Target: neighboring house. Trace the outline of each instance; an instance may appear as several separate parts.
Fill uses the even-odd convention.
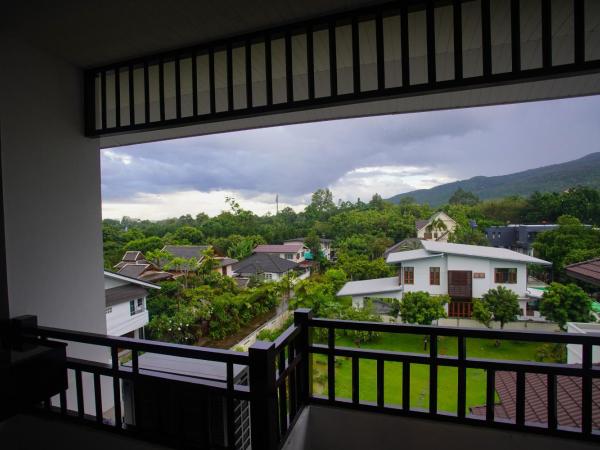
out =
[[[126,251],[123,256],[121,261],[114,266],[114,269],[118,270],[122,267],[127,264],[143,264],[147,263],[145,257],[141,251]]]
[[[471,245],[438,242],[423,240],[421,249],[392,253],[387,258],[387,263],[399,265],[400,282],[403,288],[403,292],[424,291],[434,295],[449,295],[452,300],[448,306],[448,316],[453,317],[470,317],[472,310],[472,298],[481,298],[489,289],[504,286],[517,294],[522,311],[522,317],[526,317],[528,303],[536,302],[529,296],[527,283],[528,279],[527,264],[536,264],[550,266],[550,262],[505,249]]]
[[[104,270],[106,319],[107,335],[124,336],[135,338],[144,338],[144,328],[148,323],[149,319],[148,312],[146,308],[146,299],[150,289],[161,289],[158,285]]]
[[[417,220],[415,223],[417,238],[420,239],[447,242],[450,234],[456,230],[457,224],[452,218],[442,211],[438,211],[431,216],[428,220]]]
[[[201,262],[204,257],[204,253],[213,247],[209,245],[167,245],[162,248],[162,251],[168,252],[170,254],[175,258],[191,259],[195,259],[198,263]],[[161,269],[167,264],[167,261],[161,261]]]
[[[224,276],[228,276],[230,277],[234,276],[233,266],[239,261],[236,259],[225,257],[214,257],[218,265],[213,271],[220,273]]]
[[[529,297],[527,282],[527,264],[551,265],[549,262],[508,250],[488,247],[422,240],[420,249],[390,253],[385,261],[399,266],[398,288],[401,297],[406,292],[424,291],[434,295],[449,295],[451,300],[447,310],[449,317],[470,317],[472,310],[472,299],[482,297],[489,289],[503,286],[518,294],[523,318],[527,317],[528,304],[536,301]],[[371,292],[360,292],[363,298],[375,296],[381,292],[376,288]],[[390,279],[384,278],[378,282],[388,285]],[[347,284],[338,294],[345,292]],[[378,281],[370,280],[376,286]],[[359,301],[356,306],[362,306]]]
[[[298,263],[280,257],[275,254],[265,253],[256,253],[240,261],[233,265],[233,270],[236,275],[243,278],[249,278],[254,276],[258,276],[266,281],[279,281],[285,275],[292,272],[300,270],[299,278],[305,278],[309,275],[310,271],[300,269]]]
[[[160,270],[156,265],[146,260],[142,252],[138,251],[127,251],[120,262],[114,266],[117,274],[153,283],[171,279],[174,277],[171,273]]]
[[[205,252],[213,247],[209,245],[167,245],[161,250],[168,252],[176,258],[182,258],[187,260],[191,259],[195,259],[198,264],[202,262],[205,257]],[[236,259],[226,257],[216,256],[213,258],[216,260],[217,264],[214,271],[225,276],[233,276],[233,265],[238,262]],[[169,267],[168,271],[172,273],[176,277],[181,275],[184,271],[182,267]],[[163,269],[167,264],[166,261],[161,263]]]
[[[254,254],[266,254],[271,255],[294,262],[299,263],[305,260],[305,254],[309,249],[302,243],[293,243],[295,244],[271,245],[258,245],[253,251]]]
[[[558,426],[577,429],[581,429],[582,391],[582,377],[577,377],[558,375],[556,379],[556,416]],[[524,404],[524,418],[526,424],[546,424],[548,415],[548,375],[540,373],[526,373],[525,378],[525,386],[526,400]],[[494,419],[515,421],[517,413],[517,373],[512,371],[496,371],[495,376],[495,388],[499,401],[494,402]],[[600,429],[600,379],[592,379],[592,407],[591,416],[593,429]],[[486,419],[486,406],[470,407],[471,416],[478,419]]]
[[[524,224],[512,224],[504,226],[494,226],[486,228],[486,236],[491,246],[495,247],[508,249],[532,256],[534,256],[534,250],[532,245],[539,233],[555,229],[559,226],[555,224],[534,224],[530,225]]]
[[[320,247],[322,254],[327,260],[331,260],[333,256],[332,247],[332,239],[320,238]],[[305,242],[306,238],[302,237],[303,238],[299,238],[289,239],[284,241],[284,245],[300,244],[306,247]],[[310,253],[310,250],[307,251]]]

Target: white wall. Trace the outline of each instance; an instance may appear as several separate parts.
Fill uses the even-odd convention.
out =
[[[7,268],[10,315],[35,314],[41,324],[93,332],[105,333],[102,245],[99,141],[83,137],[83,74],[81,70],[29,46],[0,31],[0,116],[7,251]]]
[[[600,333],[600,323],[581,323],[569,322],[567,325],[567,332],[579,334]],[[573,344],[567,344],[567,360],[568,364],[582,364],[582,355],[583,349],[581,345]],[[592,353],[592,362],[596,364],[600,363],[600,346],[593,346]]]
[[[472,278],[473,298],[481,298],[489,289],[503,286],[512,290],[520,297],[525,298],[527,285],[527,271],[526,264],[453,255],[448,255],[441,257],[432,257],[403,263],[402,270],[406,267],[414,267],[414,284],[404,284],[404,277],[402,272],[400,280],[404,288],[404,292],[426,291],[433,295],[448,294],[448,270],[463,270],[467,271],[485,273],[485,278]],[[517,268],[517,284],[499,284],[494,282],[494,274],[495,268]],[[430,285],[429,267],[440,267],[440,285]]]
[[[400,282],[403,287],[405,292],[426,291],[433,295],[438,295],[447,294],[447,258],[443,257],[433,257],[425,259],[407,262],[403,264]],[[430,267],[440,267],[440,285],[430,285]],[[404,284],[404,275],[403,271],[404,267],[414,267],[414,284]]]
[[[486,274],[484,278],[475,278],[472,280],[473,298],[481,298],[489,289],[501,286],[512,290],[520,297],[526,297],[526,285],[527,279],[526,264],[522,263],[483,259],[485,258],[475,258],[452,255],[448,255],[447,270],[468,270],[474,272],[482,272]],[[517,268],[517,283],[513,284],[499,284],[494,282],[494,274],[495,268]]]
[[[128,301],[111,306],[111,312],[106,314],[106,318],[107,334],[117,336],[122,336],[130,332],[141,328],[147,325],[149,320],[148,312],[146,309],[146,297],[144,297],[143,306],[143,312],[141,312],[131,315],[130,310],[130,302]]]

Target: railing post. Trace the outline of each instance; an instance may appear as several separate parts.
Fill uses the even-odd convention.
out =
[[[313,316],[312,310],[305,308],[301,308],[294,311],[294,324],[301,330],[296,342],[297,342],[296,353],[301,355],[301,359],[299,374],[299,390],[298,395],[299,401],[303,404],[307,404],[312,394],[312,355],[308,350],[309,346],[312,345],[312,333],[310,332],[308,323]]]
[[[279,433],[277,406],[275,344],[271,342],[256,341],[249,349],[249,367],[250,371],[249,382],[251,400],[250,404],[251,414],[251,436],[252,448],[264,450],[274,450],[278,447]]]
[[[33,315],[24,315],[10,319],[10,331],[9,344],[11,348],[18,350],[25,350],[28,346],[24,344],[23,339],[26,330],[29,330],[37,328],[37,316]]]

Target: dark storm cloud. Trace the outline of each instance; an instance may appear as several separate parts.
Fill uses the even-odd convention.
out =
[[[432,178],[432,172],[455,178],[465,178],[477,175],[495,175],[568,160],[599,150],[600,138],[600,97],[549,102],[345,120],[248,131],[132,146],[104,151],[102,159],[102,182],[104,201],[127,200],[139,193],[166,193],[188,190],[208,191],[222,189],[258,194],[278,192],[284,200],[297,199],[319,187],[331,185],[352,170],[367,167],[398,166],[417,168],[409,173],[413,176],[421,174],[424,180]],[[408,186],[399,181],[398,192],[405,191]]]

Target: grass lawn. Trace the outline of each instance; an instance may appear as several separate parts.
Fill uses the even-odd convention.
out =
[[[540,344],[536,343],[509,341],[502,341],[498,347],[494,340],[467,339],[467,356],[494,359],[505,359],[527,361],[533,361]],[[387,333],[367,344],[362,344],[361,348],[368,348],[427,354],[422,336]],[[438,370],[438,410],[456,413],[457,403],[457,368],[441,366]],[[429,366],[420,364],[411,364],[410,408],[428,409],[429,397]],[[402,405],[402,363],[386,362],[384,366],[384,398],[386,405]],[[365,402],[376,402],[376,360],[360,360],[359,369],[359,383],[360,401]],[[467,369],[467,396],[466,400],[467,412],[469,407],[485,404],[485,395],[486,379],[484,370],[474,369]],[[352,390],[352,374],[350,358],[338,357],[336,361],[336,384],[335,389],[337,397],[350,399]],[[323,355],[314,355],[313,370],[314,393],[323,395],[327,394],[327,358]],[[450,337],[440,337],[438,343],[438,351],[440,355],[457,356],[457,339]],[[349,337],[341,337],[336,340],[336,346],[357,347]]]

